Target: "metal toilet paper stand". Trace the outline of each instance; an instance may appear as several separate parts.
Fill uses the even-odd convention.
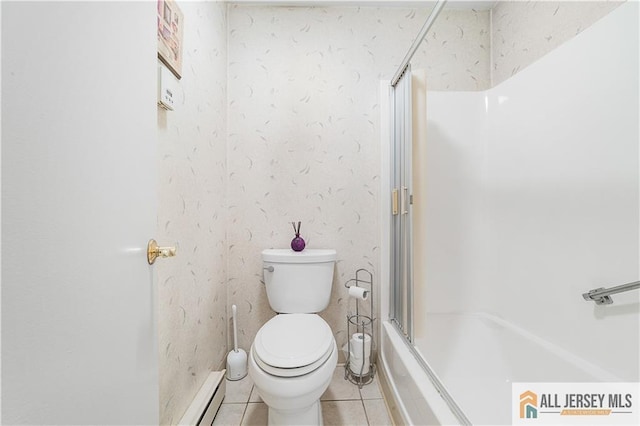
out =
[[[358,269],[355,274],[355,278],[350,279],[345,283],[345,287],[349,289],[354,286],[360,288],[369,293],[364,300],[352,297],[348,299],[355,299],[355,314],[351,309],[347,315],[347,328],[348,346],[347,358],[345,364],[345,379],[361,387],[372,382],[375,374],[375,365],[370,358],[374,348],[374,330],[373,326],[374,322],[373,313],[374,302],[373,293],[373,278],[372,273],[365,269]],[[364,303],[369,298],[369,310],[368,315],[360,313],[360,303]],[[354,356],[355,352],[361,354],[361,358]],[[355,345],[360,345],[359,341],[362,341],[362,347],[355,347]],[[364,363],[367,359],[367,351],[368,353],[368,364]],[[351,303],[349,300],[349,308],[351,308]],[[351,341],[356,340],[356,344]]]

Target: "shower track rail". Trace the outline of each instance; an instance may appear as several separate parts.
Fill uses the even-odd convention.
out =
[[[638,289],[640,288],[640,281],[635,281],[637,282],[633,282],[613,287],[608,288],[603,288],[603,287],[591,290],[587,293],[583,293],[583,298],[587,301],[594,301],[597,305],[601,305],[612,304],[613,300],[610,295]]]
[[[439,0],[434,7],[431,13],[423,25],[418,35],[414,40],[409,50],[403,59],[398,69],[391,80],[391,86],[395,87],[405,71],[412,58],[422,42],[430,28],[431,28],[439,14],[448,0]]]

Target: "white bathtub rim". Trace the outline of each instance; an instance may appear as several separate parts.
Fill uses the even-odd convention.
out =
[[[625,382],[625,380],[605,369],[582,358],[556,344],[553,343],[501,317],[491,313],[478,311],[479,312],[433,312],[433,314],[451,314],[473,316],[486,319],[494,322],[502,326],[545,349],[554,355],[581,370],[588,376],[593,377],[594,381],[607,382]]]
[[[385,329],[382,335],[382,339],[389,339],[395,348],[400,348],[396,353],[407,370],[412,372],[411,378],[438,421],[438,425],[459,425],[460,422],[442,396],[435,387],[431,380],[423,368],[405,346],[406,344],[389,321],[383,321],[382,325]],[[383,373],[388,384],[392,391],[396,406],[404,421],[408,425],[414,425],[405,405],[399,396],[399,392],[392,376],[387,366],[388,362],[384,344],[382,344],[381,356],[382,360],[380,367],[384,370]]]

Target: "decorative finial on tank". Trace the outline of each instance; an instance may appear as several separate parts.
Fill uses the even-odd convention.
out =
[[[293,251],[299,252],[303,251],[306,245],[304,239],[300,236],[300,232],[301,222],[299,221],[296,228],[296,222],[290,222],[292,223],[295,235],[294,239],[291,242],[291,247]]]

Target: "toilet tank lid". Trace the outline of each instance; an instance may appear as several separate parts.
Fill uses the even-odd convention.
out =
[[[337,256],[336,250],[332,249],[306,249],[300,252],[293,251],[292,249],[266,249],[262,251],[263,261],[277,263],[318,263],[335,261]]]

